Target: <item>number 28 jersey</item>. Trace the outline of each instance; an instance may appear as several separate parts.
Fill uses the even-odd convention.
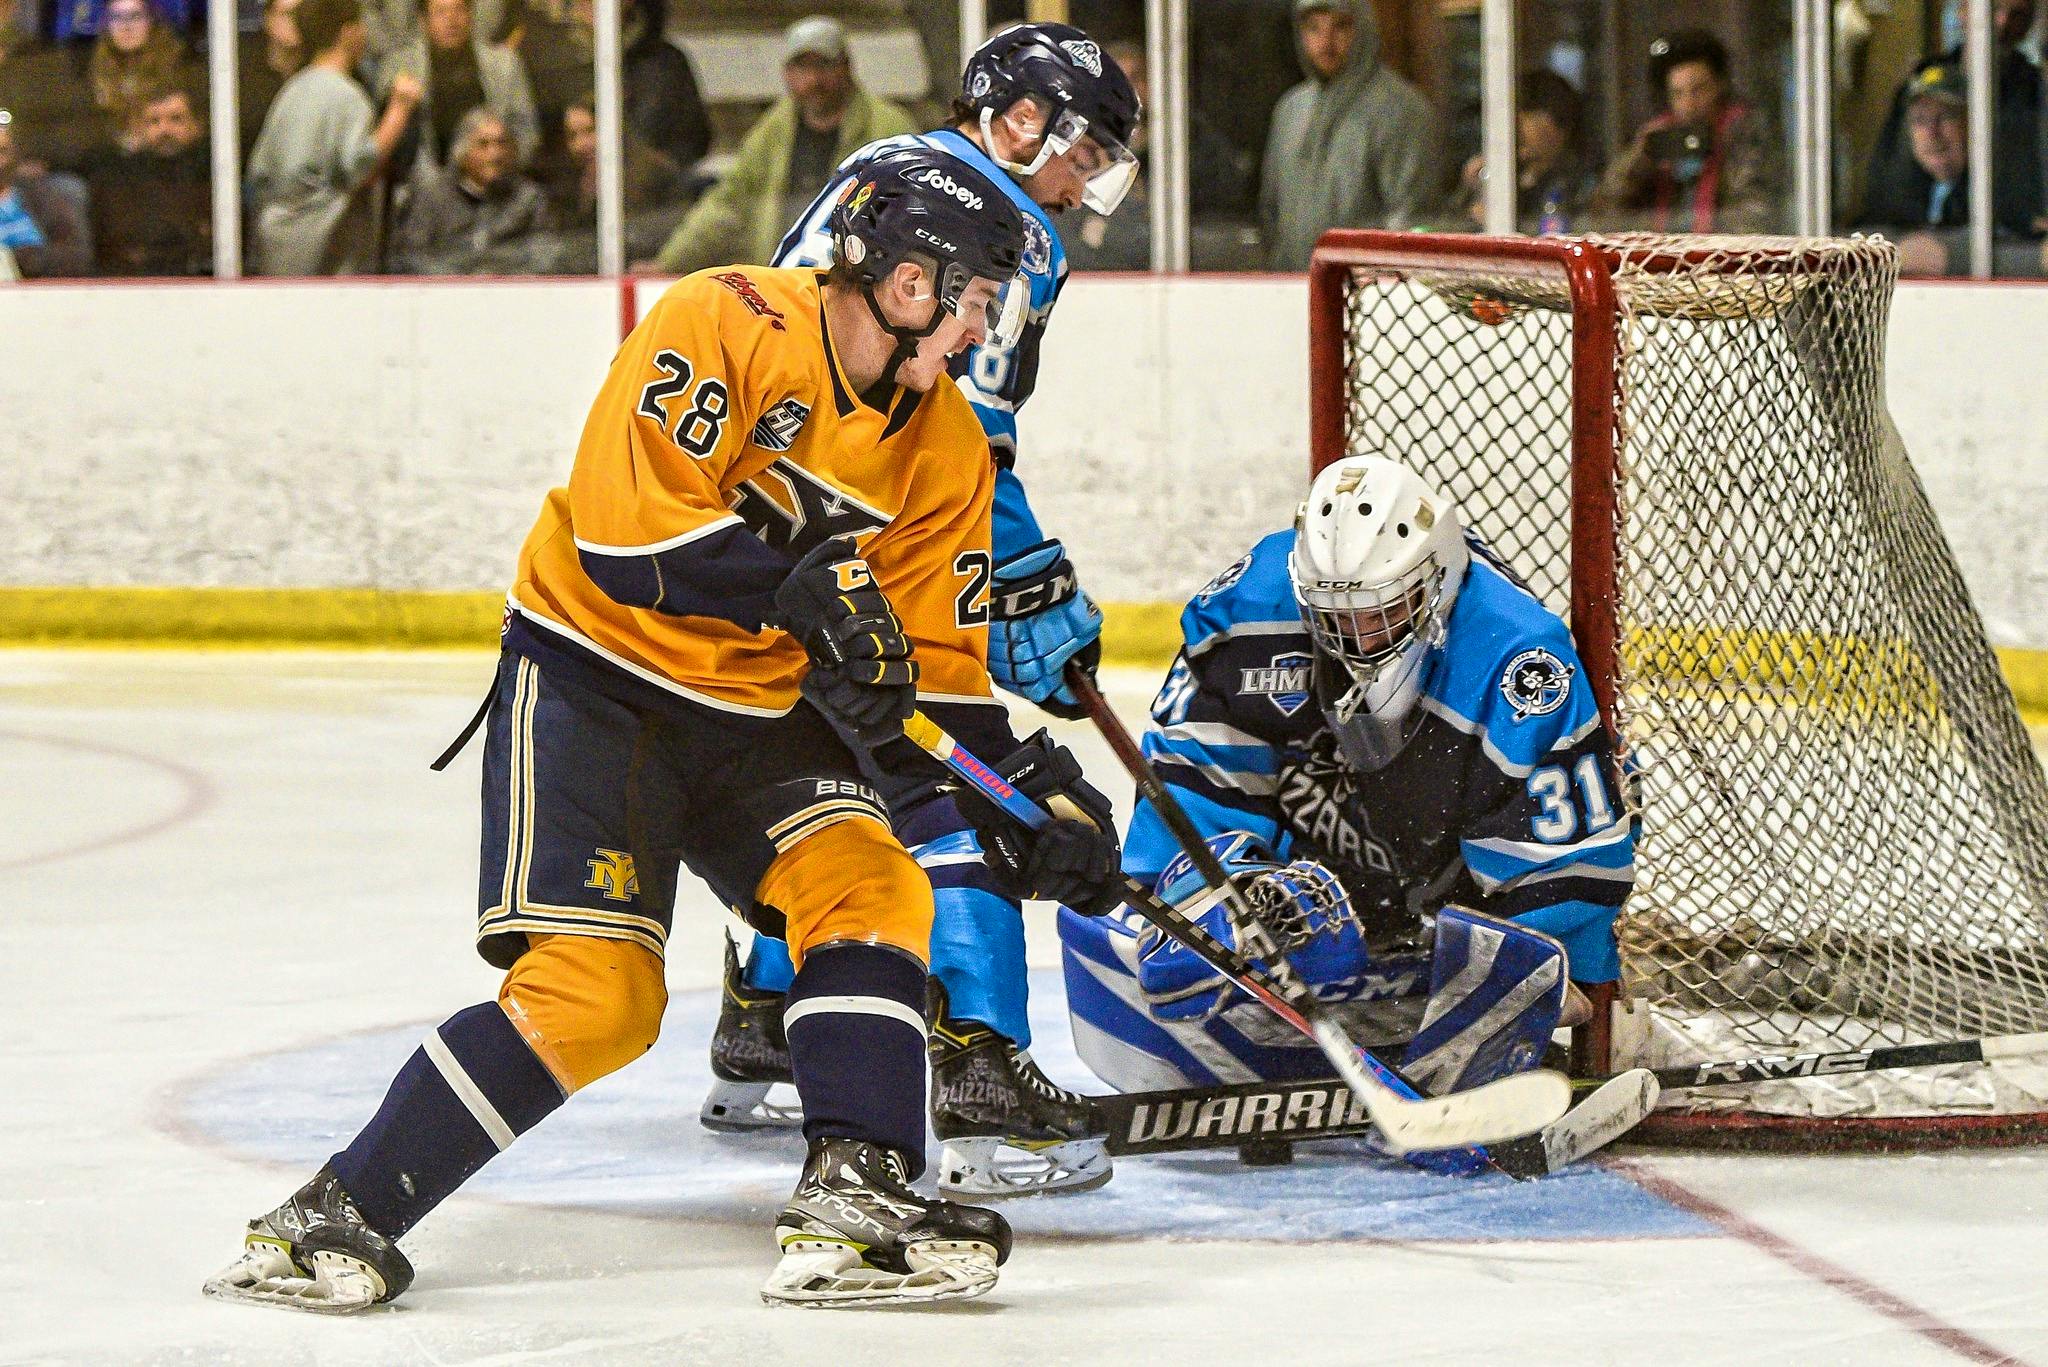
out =
[[[853,393],[842,371],[823,309],[823,277],[814,270],[746,267],[700,272],[672,286],[622,345],[587,419],[568,484],[551,491],[521,551],[507,621],[515,646],[591,659],[663,693],[727,712],[777,717],[795,705],[808,657],[794,637],[767,626],[776,588],[799,557],[829,538],[852,536],[904,624],[920,665],[920,700],[995,706],[985,665],[993,466],[987,442],[964,396],[944,382],[923,394],[891,386],[879,407]]]

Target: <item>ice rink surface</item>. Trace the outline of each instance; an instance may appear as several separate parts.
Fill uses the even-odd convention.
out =
[[[489,654],[0,652],[0,1303],[0,1362],[349,1364],[702,1363],[1325,1363],[2048,1363],[2048,1154],[2030,1151],[1864,1158],[1689,1156],[1639,1150],[1537,1185],[1430,1178],[1337,1144],[1305,1147],[1293,1168],[1246,1170],[1224,1157],[1129,1159],[1101,1192],[1008,1205],[1020,1245],[993,1294],[946,1308],[841,1314],[766,1309],[755,1294],[773,1259],[769,1228],[801,1150],[793,1139],[716,1140],[697,1124],[725,914],[687,888],[668,955],[672,1008],[656,1052],[592,1089],[497,1161],[406,1240],[420,1280],[395,1307],[338,1320],[208,1302],[197,1286],[236,1252],[242,1221],[281,1200],[366,1118],[393,1070],[434,1021],[493,994],[497,977],[472,951],[479,745],[438,776],[425,766],[468,717],[490,679]],[[1036,1050],[1061,1081],[1090,1086],[1064,1030],[1049,916],[1032,909]],[[1053,724],[1121,803],[1129,787],[1083,725]],[[1136,721],[1155,681],[1137,673],[1112,676],[1112,699]]]

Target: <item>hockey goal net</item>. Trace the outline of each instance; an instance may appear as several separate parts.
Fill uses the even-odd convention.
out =
[[[1405,460],[1457,500],[1473,526],[1569,621],[1622,758],[1629,808],[1640,820],[1638,885],[1619,923],[1624,968],[1612,1020],[1598,1019],[1581,1059],[1597,1069],[1702,1062],[2048,1030],[2048,786],[1981,623],[1883,402],[1883,345],[1897,256],[1883,241],[1643,237],[1530,240],[1333,231],[1322,240],[1311,273],[1312,448],[1316,469],[1347,451],[1370,450]],[[1695,1142],[1801,1146],[2032,1142],[2048,1138],[2048,1061],[2033,1060],[1675,1092],[1652,1123],[1653,1136]]]

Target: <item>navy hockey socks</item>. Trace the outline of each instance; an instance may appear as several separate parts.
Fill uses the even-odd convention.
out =
[[[904,951],[870,944],[836,943],[808,952],[789,990],[783,1018],[793,1072],[804,1107],[806,1140],[839,1137],[869,1141],[906,1154],[913,1177],[924,1168],[925,1110],[926,970]]]
[[[398,1239],[496,1154],[563,1104],[565,1094],[494,1000],[465,1009],[440,1025],[401,1068],[373,1118],[345,1149],[331,1157],[331,1167],[372,1228],[387,1238]]]

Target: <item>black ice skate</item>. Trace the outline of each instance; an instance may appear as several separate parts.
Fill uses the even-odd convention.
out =
[[[994,1211],[920,1196],[908,1187],[904,1155],[867,1142],[827,1137],[812,1142],[804,1171],[790,1202],[778,1217],[776,1233],[783,1257],[762,1291],[764,1302],[809,1307],[841,1307],[907,1304],[977,1296],[992,1288],[1011,1248],[1008,1223]]]
[[[1106,1183],[1112,1174],[1104,1123],[1088,1099],[1055,1085],[1015,1043],[984,1025],[946,1018],[944,991],[934,977],[932,986],[937,1005],[928,1044],[932,1078],[931,1118],[935,1135],[942,1141],[938,1185],[945,1193],[986,1198],[1088,1190]]]
[[[285,1204],[249,1223],[243,1256],[202,1286],[207,1296],[329,1314],[354,1313],[398,1296],[413,1283],[414,1270],[395,1244],[369,1226],[333,1172],[325,1167]]]
[[[800,1103],[771,1103],[770,1090],[778,1084],[793,1087],[793,1076],[783,1025],[784,995],[745,986],[735,946],[729,934],[726,939],[720,1015],[711,1045],[711,1063],[714,1079],[699,1116],[703,1126],[719,1132],[798,1128],[804,1119]]]

